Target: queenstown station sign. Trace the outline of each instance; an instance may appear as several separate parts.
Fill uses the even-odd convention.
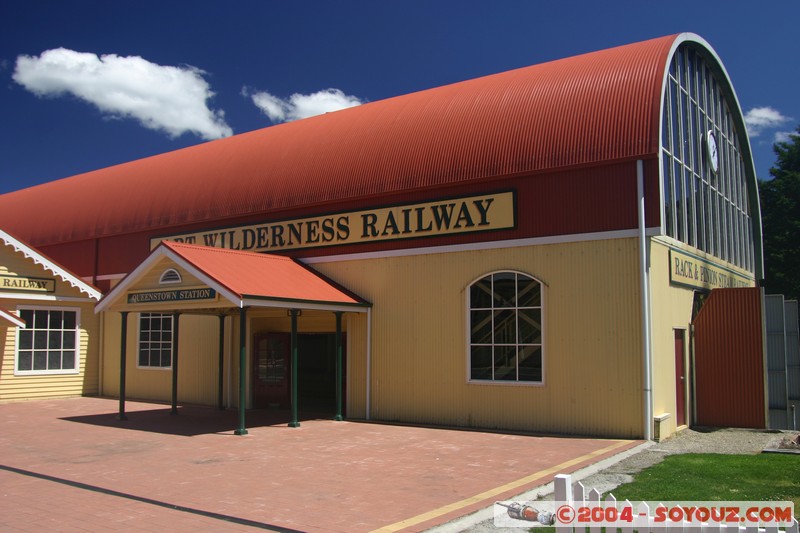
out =
[[[215,290],[210,288],[190,288],[186,289],[165,290],[153,291],[131,292],[127,293],[127,304],[155,303],[176,302],[204,300],[216,300],[217,294]]]
[[[151,250],[164,240],[222,248],[260,252],[366,243],[370,242],[461,234],[514,228],[516,224],[515,211],[515,196],[513,192],[498,193],[422,203],[402,205],[313,217],[232,227],[221,229],[163,236],[151,239]]]

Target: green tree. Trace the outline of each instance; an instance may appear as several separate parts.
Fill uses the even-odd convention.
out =
[[[769,170],[773,179],[766,181],[759,181],[759,188],[762,216],[762,224],[764,239],[765,279],[764,284],[768,294],[783,294],[786,299],[800,299],[800,125],[797,132],[791,135],[788,141],[775,143],[773,149],[777,157],[776,165]]]

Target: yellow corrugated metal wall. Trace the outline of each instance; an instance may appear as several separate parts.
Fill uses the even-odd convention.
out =
[[[661,423],[660,433],[662,438],[675,432],[677,428],[676,419],[676,393],[675,348],[674,329],[685,329],[685,373],[689,373],[690,326],[694,293],[692,289],[670,285],[669,247],[654,239],[651,243],[651,268],[650,272],[651,300],[651,337],[653,356],[653,416],[669,413],[670,417]],[[687,423],[691,423],[691,404],[687,400],[686,409]],[[689,379],[685,384],[688,399]]]
[[[642,436],[642,390],[641,331],[636,238],[525,247],[396,257],[315,264],[315,268],[373,303],[371,381],[371,415],[376,419],[462,426],[625,437]],[[467,383],[466,291],[474,280],[497,270],[516,270],[533,276],[545,283],[544,344],[544,386]],[[349,364],[349,384],[352,417],[366,393],[358,378],[365,365],[353,351]],[[358,331],[367,318],[350,317],[354,329]]]
[[[217,316],[181,315],[180,324],[178,375],[178,402],[208,405],[217,405],[218,377],[218,350],[219,320]],[[126,381],[126,396],[132,399],[171,401],[172,381],[172,369],[137,368],[139,313],[129,313],[128,318]],[[104,339],[103,382],[103,395],[119,396],[119,366],[121,315],[117,312],[107,312],[106,317],[106,326]],[[226,342],[230,347],[230,327],[226,325]],[[237,346],[238,342],[238,329],[234,329]],[[224,380],[226,393],[228,382]],[[226,355],[231,353],[229,348]]]
[[[637,239],[631,238],[510,248],[316,263],[313,267],[373,303],[369,410],[372,419],[459,426],[622,437],[642,437],[642,382],[641,333]],[[468,383],[467,290],[474,280],[500,270],[517,270],[544,282],[544,385]],[[179,401],[212,405],[216,404],[218,318],[187,316],[181,318],[181,347]],[[367,413],[367,314],[348,313],[344,322],[347,335],[347,410],[350,418],[365,418]],[[136,369],[138,314],[129,314],[127,397],[168,401],[171,393],[171,371]],[[104,394],[118,394],[119,312],[106,313]],[[228,350],[234,361],[225,361],[225,395],[236,403],[238,386],[238,318],[226,329]],[[282,311],[252,315],[248,339],[257,331],[288,331],[288,319]],[[308,312],[298,320],[300,331],[334,331],[333,313]]]
[[[363,419],[367,417],[366,381],[367,377],[367,337],[368,315],[364,313],[351,313],[346,316],[346,321],[348,334],[347,339],[347,395],[345,399],[347,407],[348,417]]]
[[[217,316],[203,316],[181,315],[179,347],[180,351],[178,385],[179,400],[186,403],[208,405],[215,405],[217,401],[219,360],[218,356],[219,320]]]
[[[685,346],[685,372],[689,378],[685,383],[687,424],[692,424],[692,401],[690,355],[690,327],[695,290],[689,288],[670,284],[670,247],[697,254],[698,251],[671,240],[667,243],[656,238],[651,240],[651,291],[653,366],[653,416],[669,412],[671,417],[661,424],[661,437],[668,436],[677,430],[676,417],[675,352],[674,329],[686,329]],[[744,271],[709,256],[708,260],[735,270],[744,276],[749,275]]]

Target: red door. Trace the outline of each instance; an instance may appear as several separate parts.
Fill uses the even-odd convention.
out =
[[[275,407],[288,408],[290,404],[290,335],[286,333],[266,333],[255,336],[253,359],[253,404],[255,408],[262,408]]]
[[[676,412],[676,423],[678,427],[686,424],[685,410],[686,406],[685,369],[684,361],[685,347],[685,330],[674,330],[675,356]]]

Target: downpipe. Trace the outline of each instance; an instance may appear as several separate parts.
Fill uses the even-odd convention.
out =
[[[645,215],[644,173],[643,160],[637,160],[637,190],[639,233],[640,266],[642,321],[643,384],[644,424],[644,440],[653,440],[653,407],[652,374],[651,323],[651,316],[649,292],[649,272]]]

